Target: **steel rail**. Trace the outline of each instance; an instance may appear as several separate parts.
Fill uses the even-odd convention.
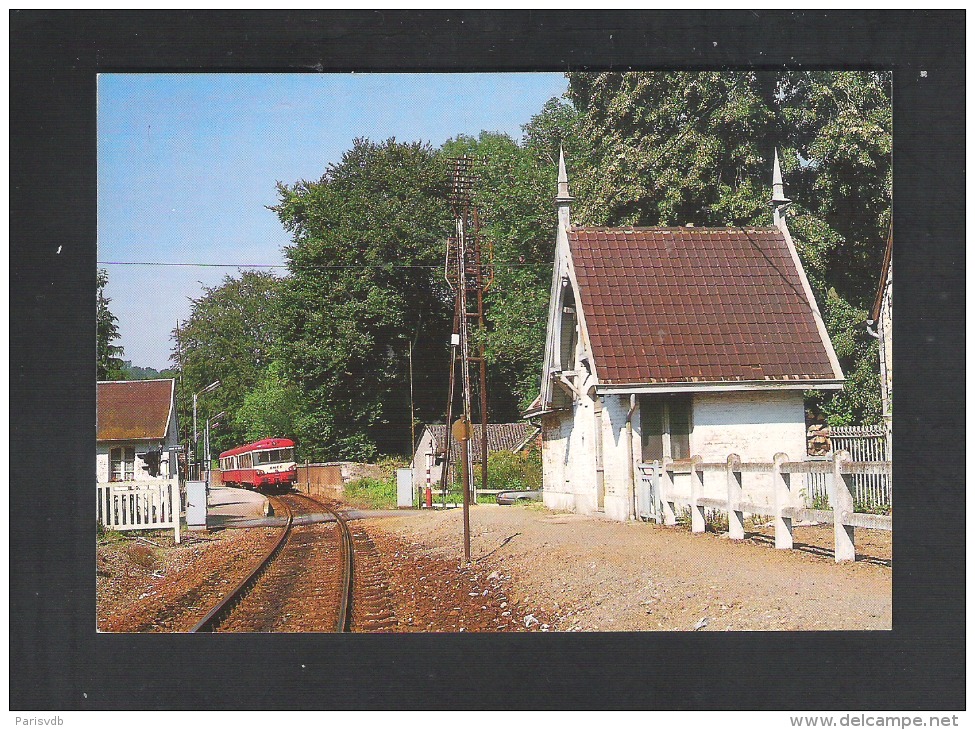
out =
[[[256,564],[249,574],[242,578],[234,588],[211,609],[200,621],[189,630],[190,633],[207,632],[214,631],[229,610],[257,580],[283,547],[292,530],[294,517],[292,510],[281,499],[280,503],[287,513],[287,523],[272,546]]]
[[[346,521],[340,513],[327,504],[312,496],[298,493],[298,495],[314,503],[333,515],[340,528],[342,541],[343,563],[342,595],[340,602],[338,619],[336,625],[336,633],[349,632],[352,614],[353,594],[354,552],[351,531]]]

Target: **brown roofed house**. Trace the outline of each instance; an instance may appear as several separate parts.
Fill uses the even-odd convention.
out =
[[[414,486],[421,491],[428,483],[432,486],[440,483],[442,469],[441,464],[446,450],[448,432],[446,424],[433,424],[425,427],[417,443],[412,463]],[[539,430],[524,422],[487,425],[487,440],[488,454],[504,451],[518,452],[529,447]],[[478,423],[472,425],[472,437],[469,443],[475,465],[480,463],[482,450],[482,426]],[[460,458],[460,444],[451,437],[450,442],[451,452],[448,483],[452,481],[454,474],[453,470]],[[479,471],[475,471],[475,484],[480,485]]]
[[[96,438],[96,470],[98,483],[127,481],[166,480],[177,476],[177,457],[178,441],[175,402],[175,381],[171,379],[134,381],[106,381],[97,383]]]
[[[772,226],[720,227],[599,228],[570,226],[568,181],[564,159],[560,154],[557,198],[558,220],[556,249],[540,396],[525,416],[542,418],[544,499],[549,508],[601,513],[622,520],[656,515],[656,500],[645,496],[646,505],[639,505],[640,463],[681,461],[697,455],[707,462],[725,461],[732,452],[746,461],[770,461],[780,452],[798,460],[806,457],[803,391],[842,388],[843,375],[784,219],[787,204],[776,154],[773,176]],[[719,499],[728,489],[722,479],[705,487]],[[752,490],[756,500],[772,493],[757,483]]]

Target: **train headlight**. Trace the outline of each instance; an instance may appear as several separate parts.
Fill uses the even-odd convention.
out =
[[[260,469],[256,469],[255,471],[256,475],[260,476],[264,476],[266,472]]]

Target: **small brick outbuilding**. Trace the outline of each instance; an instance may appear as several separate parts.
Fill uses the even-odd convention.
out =
[[[446,451],[447,427],[442,424],[426,425],[418,441],[412,462],[414,486],[422,490],[428,483],[432,486],[439,484],[441,476],[441,465],[437,463],[437,459],[442,457]],[[538,431],[526,422],[487,425],[487,445],[489,455],[501,451],[509,451],[516,452],[528,446]],[[470,446],[476,464],[480,464],[482,424],[472,424],[472,435]],[[453,465],[458,463],[460,456],[460,446],[456,440],[450,438],[451,452],[451,472],[449,479],[453,476]]]

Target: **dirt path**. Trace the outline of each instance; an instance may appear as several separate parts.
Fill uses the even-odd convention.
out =
[[[508,598],[520,613],[533,611],[548,617],[554,631],[706,630],[827,630],[890,629],[892,620],[891,581],[889,538],[858,531],[874,560],[839,566],[815,550],[776,551],[761,534],[738,544],[716,534],[692,535],[686,528],[619,522],[570,514],[554,513],[534,507],[480,505],[472,511],[472,552],[481,570],[495,570],[512,577],[506,588]],[[460,509],[367,521],[371,530],[396,535],[403,543],[437,558],[455,561],[462,553]],[[797,529],[795,542],[815,546],[822,543],[825,527]]]

